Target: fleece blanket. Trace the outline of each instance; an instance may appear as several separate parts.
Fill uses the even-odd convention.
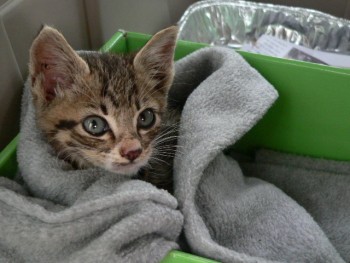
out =
[[[176,68],[180,74],[176,75],[172,97],[183,102],[183,94],[189,94],[183,109],[180,127],[180,136],[178,142],[181,153],[177,154],[174,164],[175,194],[184,217],[184,231],[189,247],[193,253],[224,262],[349,262],[350,240],[350,205],[349,198],[350,188],[349,165],[336,166],[332,164],[333,172],[327,172],[318,167],[318,163],[311,165],[309,160],[302,161],[299,168],[298,162],[277,154],[259,156],[256,163],[242,163],[243,171],[237,161],[231,157],[224,155],[223,150],[237,141],[262,117],[277,97],[276,90],[253,69],[239,56],[230,50],[218,49],[203,50],[177,63]],[[345,171],[344,176],[334,176]],[[328,163],[321,166],[327,169]]]
[[[288,168],[278,162],[240,164],[231,157],[223,154],[224,148],[233,144],[261,118],[277,98],[277,94],[273,87],[233,51],[225,48],[207,48],[194,53],[176,63],[176,74],[169,98],[170,105],[180,106],[182,111],[178,142],[180,150],[176,154],[174,162],[174,196],[145,182],[114,174],[99,169],[75,170],[54,155],[35,126],[35,115],[27,84],[23,97],[20,141],[18,147],[18,160],[21,173],[19,183],[0,178],[0,261],[5,262],[158,262],[172,249],[179,248],[179,243],[187,243],[190,252],[224,262],[336,262],[349,261],[348,249],[347,216],[341,213],[347,204],[334,191],[345,183],[341,181],[323,193],[317,193],[328,187],[326,181],[313,176],[315,183],[306,177],[299,183],[303,173],[297,174],[292,164]],[[317,207],[316,200],[320,202],[332,200],[329,206]],[[186,242],[179,242],[178,237],[182,230]],[[285,178],[289,176],[287,183],[278,177],[286,171]],[[303,196],[300,187],[309,191],[309,196]],[[249,177],[243,176],[241,165]],[[334,207],[336,202],[341,202],[339,208]],[[341,193],[345,196],[345,185]]]

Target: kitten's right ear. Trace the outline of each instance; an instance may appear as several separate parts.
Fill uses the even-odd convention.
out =
[[[30,51],[29,71],[32,82],[32,92],[36,99],[40,100],[44,103],[48,103],[56,97],[58,92],[64,92],[65,89],[70,89],[73,83],[76,74],[89,74],[89,68],[87,64],[71,47],[60,32],[53,28],[45,25],[33,42]]]

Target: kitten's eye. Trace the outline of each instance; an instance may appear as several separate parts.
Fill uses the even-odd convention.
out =
[[[145,129],[147,129],[153,126],[156,120],[155,115],[152,109],[144,109],[146,110],[142,111],[138,117],[137,124],[138,128]]]
[[[94,136],[100,136],[104,134],[109,128],[108,124],[107,124],[106,120],[98,116],[90,116],[86,118],[85,118],[83,122],[83,126],[85,130],[85,131]]]

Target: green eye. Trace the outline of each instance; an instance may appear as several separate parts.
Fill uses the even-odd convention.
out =
[[[155,115],[152,109],[144,109],[146,110],[142,111],[138,117],[137,124],[138,128],[143,129],[147,129],[151,128],[154,124],[156,119]]]
[[[94,136],[100,136],[104,134],[109,128],[108,124],[107,124],[106,120],[98,116],[90,116],[86,118],[85,118],[83,122],[83,126],[85,131],[90,134]]]

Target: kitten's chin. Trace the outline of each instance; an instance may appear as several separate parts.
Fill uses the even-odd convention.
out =
[[[121,165],[121,164],[114,163],[110,164],[105,167],[104,168],[109,171],[117,174],[126,175],[132,176],[137,174],[141,168],[145,166],[147,164],[147,160],[146,162],[141,162],[125,164]]]

